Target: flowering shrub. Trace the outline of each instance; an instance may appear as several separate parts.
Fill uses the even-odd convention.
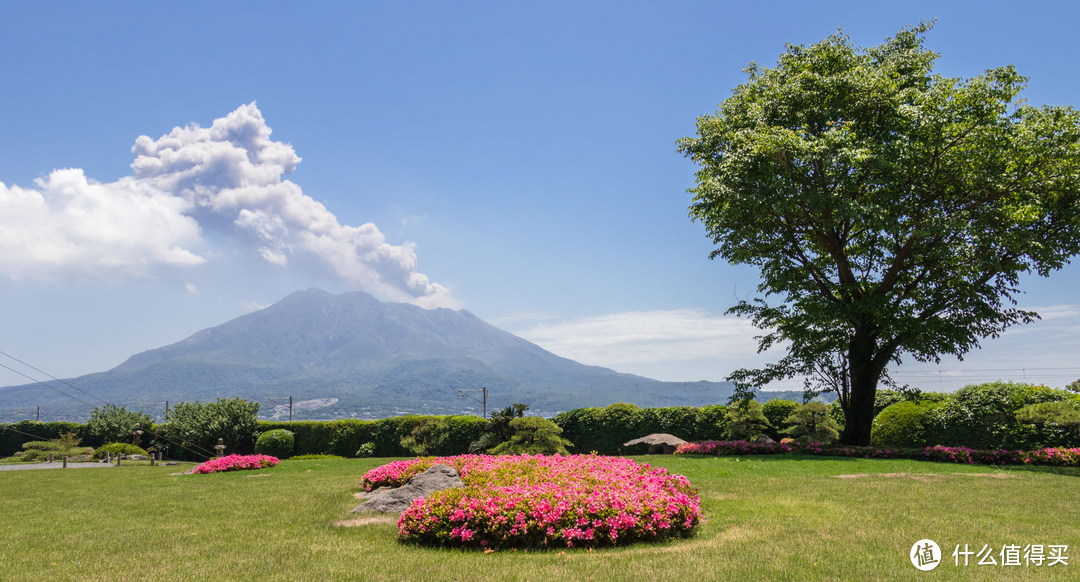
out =
[[[453,457],[429,458],[394,462],[366,473],[362,483],[366,491],[381,485],[397,486],[436,463],[449,465],[457,469],[466,487],[439,491],[415,501],[399,519],[399,536],[403,541],[464,547],[608,546],[691,535],[701,519],[700,499],[685,477],[625,458],[590,455],[559,456],[528,455],[508,456],[465,455]]]
[[[1063,447],[1053,448],[1049,447],[1026,453],[1022,462],[1029,464],[1068,466],[1080,466],[1080,448],[1067,448]]]
[[[909,448],[866,447],[837,445],[786,443],[764,443],[741,441],[705,441],[698,443],[685,443],[676,449],[675,454],[754,455],[790,453],[804,455],[874,458],[902,458],[933,461],[972,464],[1006,465],[1013,464],[1080,466],[1080,448],[1046,448],[1033,451],[981,450],[959,447],[934,446],[923,449]]]
[[[276,466],[279,462],[278,458],[271,456],[258,454],[256,455],[241,455],[234,454],[223,457],[217,457],[203,463],[196,467],[193,472],[197,474],[203,474],[239,470],[258,469]]]

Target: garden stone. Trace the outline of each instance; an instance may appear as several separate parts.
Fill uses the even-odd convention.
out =
[[[416,498],[426,497],[436,491],[452,488],[465,487],[455,468],[446,465],[438,464],[431,467],[424,472],[413,476],[406,484],[401,487],[377,490],[368,494],[370,498],[355,508],[353,513],[374,512],[400,514],[406,510]]]
[[[687,442],[682,439],[666,433],[656,433],[624,443],[627,447],[639,444],[644,444],[649,445],[648,454],[672,454],[678,446]]]

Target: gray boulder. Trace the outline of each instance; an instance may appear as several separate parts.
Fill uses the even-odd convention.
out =
[[[354,509],[352,513],[374,512],[400,514],[416,499],[427,496],[436,491],[465,486],[456,470],[450,466],[439,464],[431,467],[424,472],[413,476],[405,485],[395,488],[381,488],[370,493],[368,499]]]
[[[648,454],[672,454],[678,446],[687,442],[682,439],[666,433],[657,433],[623,443],[626,447],[642,444],[649,445]]]

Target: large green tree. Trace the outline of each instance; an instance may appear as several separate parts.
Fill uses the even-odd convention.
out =
[[[1015,307],[1020,274],[1034,272],[1046,277],[1080,251],[1080,116],[1072,107],[1032,107],[1017,97],[1028,81],[1008,65],[969,79],[946,78],[932,72],[937,55],[923,46],[930,23],[905,29],[879,46],[861,48],[839,33],[811,46],[788,46],[774,69],[751,64],[745,71],[749,77],[714,113],[697,119],[697,136],[679,140],[679,150],[699,165],[690,216],[702,222],[717,247],[711,256],[760,268],[759,298],[741,301],[728,312],[750,317],[761,330],[760,349],[787,344],[787,356],[760,369],[736,371],[731,377],[743,398],[770,381],[799,376],[816,377],[839,394],[846,421],[841,443],[869,444],[876,388],[890,367],[907,354],[919,361],[937,361],[942,354],[961,356],[1014,324],[1031,322],[1038,314]]]

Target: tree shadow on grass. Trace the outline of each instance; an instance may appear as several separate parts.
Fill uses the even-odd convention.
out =
[[[847,457],[837,456],[805,455],[777,454],[757,455],[750,454],[744,455],[719,455],[697,454],[680,454],[679,457],[702,459],[712,458],[749,460],[767,462],[792,461],[835,461],[839,460],[852,461],[893,460],[908,460],[899,458],[884,458]]]
[[[857,457],[779,454],[769,455],[694,455],[677,455],[688,458],[700,458],[743,459],[761,462],[802,461],[835,461],[839,460],[861,462],[884,460],[889,461],[905,460],[932,465],[936,467],[962,466],[967,467],[981,467],[1007,471],[1021,471],[1050,474],[1073,477],[1080,477],[1080,467],[1069,467],[1042,465],[989,465],[958,463],[945,463],[899,457],[886,458],[874,457]]]
[[[1009,465],[994,467],[1000,470],[1021,471],[1043,473],[1051,474],[1074,477],[1080,477],[1080,467],[1068,467],[1041,465]]]

